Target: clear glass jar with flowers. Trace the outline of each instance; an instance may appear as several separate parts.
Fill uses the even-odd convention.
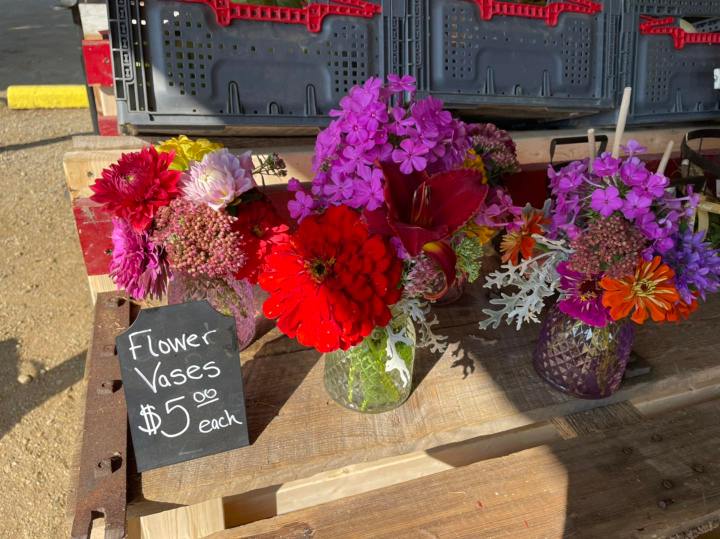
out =
[[[534,356],[534,366],[540,376],[559,389],[582,398],[604,398],[616,391],[620,385],[632,348],[635,327],[651,319],[655,322],[677,322],[688,317],[698,306],[698,301],[720,288],[720,254],[692,229],[697,198],[694,194],[676,195],[664,173],[664,165],[652,172],[639,157],[646,149],[631,139],[623,149],[626,157],[620,158],[621,128],[617,134],[615,151],[568,164],[560,170],[548,169],[552,196],[543,210],[524,209],[522,218],[508,226],[501,245],[503,266],[487,278],[486,287],[501,289],[501,296],[490,301],[496,308],[483,311],[488,317],[480,323],[480,328],[497,327],[503,319],[519,328],[525,323],[539,321],[547,299],[559,297],[544,318]]]
[[[390,75],[387,82],[374,78],[354,88],[340,101],[341,109],[330,113],[335,119],[317,138],[313,167],[315,175],[308,190],[292,179],[288,186],[295,194],[288,211],[301,223],[284,245],[273,248],[259,282],[270,295],[264,306],[266,316],[278,319],[277,325],[284,333],[325,354],[325,385],[332,398],[348,408],[364,412],[383,412],[401,404],[410,395],[415,347],[426,346],[435,352],[444,350],[443,338],[433,334],[432,327],[438,323],[427,304],[445,295],[459,279],[474,280],[479,274],[484,243],[511,218],[514,208],[501,188],[489,185],[481,157],[473,151],[474,129],[443,110],[442,103],[434,98],[414,99],[415,79]]]

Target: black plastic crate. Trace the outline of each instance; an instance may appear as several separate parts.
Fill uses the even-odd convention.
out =
[[[222,20],[226,25],[219,24],[215,10],[207,4],[167,0],[109,0],[109,20],[119,124],[124,132],[186,133],[195,134],[224,132],[241,134],[244,128],[252,128],[255,135],[267,127],[271,133],[296,127],[305,128],[323,127],[329,120],[327,114],[352,87],[370,77],[401,70],[401,50],[383,43],[400,43],[404,32],[407,0],[374,0],[383,11],[371,17],[332,15],[305,25],[251,20]],[[352,10],[356,0],[327,0],[321,4]],[[254,7],[259,16],[269,13],[266,8]],[[215,4],[229,4],[223,0],[216,0]]]
[[[620,73],[623,86],[633,86],[633,97],[628,122],[635,124],[653,124],[673,122],[703,121],[720,119],[720,91],[714,89],[714,70],[720,67],[720,34],[713,37],[708,33],[720,31],[720,0],[625,0],[623,8]],[[680,17],[694,24],[698,33],[684,35],[678,23]],[[650,33],[653,27],[668,33]],[[714,44],[692,42],[707,40],[718,42]],[[672,33],[678,33],[677,42]],[[668,19],[668,23],[660,24],[664,19]]]
[[[420,93],[439,97],[450,107],[474,109],[500,116],[568,117],[612,109],[617,91],[615,73],[619,24],[619,3],[615,0],[556,2],[550,1],[548,6],[530,6],[490,0],[414,0],[414,17],[420,29],[410,45],[412,62],[408,71],[418,77]],[[593,6],[594,13],[572,11],[588,11],[588,5]]]

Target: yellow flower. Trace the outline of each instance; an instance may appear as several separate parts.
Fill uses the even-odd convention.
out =
[[[201,161],[204,156],[216,150],[223,148],[221,144],[215,143],[203,138],[193,140],[184,135],[178,137],[169,139],[158,144],[155,148],[159,151],[166,152],[175,151],[175,157],[173,162],[169,168],[173,170],[186,171],[189,167],[191,161]]]
[[[474,170],[478,172],[482,175],[482,183],[484,184],[488,182],[487,172],[482,157],[477,154],[474,149],[470,149],[467,154],[466,158],[463,164],[464,169],[465,168]]]
[[[480,245],[485,245],[497,234],[497,230],[492,228],[478,225],[472,221],[470,221],[464,226],[463,230],[466,236],[469,238],[475,239]]]

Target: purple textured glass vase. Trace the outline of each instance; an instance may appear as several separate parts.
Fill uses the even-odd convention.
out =
[[[604,329],[588,325],[562,313],[555,304],[549,311],[542,325],[533,360],[534,366],[539,375],[549,383],[560,390],[580,398],[597,399],[608,397],[618,389],[624,375],[634,338],[634,325],[630,322],[609,323]]]
[[[214,279],[194,278],[182,273],[174,273],[168,288],[168,303],[172,305],[192,301],[207,300],[213,308],[222,314],[234,317],[239,350],[243,350],[254,341],[260,329],[260,335],[271,327],[262,313],[262,299],[259,293],[259,287],[251,285],[247,280],[227,279]]]

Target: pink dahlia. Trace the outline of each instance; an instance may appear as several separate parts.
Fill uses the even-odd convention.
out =
[[[115,217],[113,221],[112,241],[113,247],[110,269],[110,275],[117,286],[124,289],[132,298],[143,299],[149,296],[157,298],[161,297],[165,291],[169,274],[168,262],[163,247],[153,243],[146,232],[136,232],[128,222],[123,219]]]
[[[181,187],[185,197],[198,204],[204,204],[216,211],[220,210],[231,204],[237,197],[256,186],[252,175],[253,165],[250,152],[243,153],[239,158],[231,153],[226,149],[221,149],[206,155],[200,163],[196,162],[192,164],[187,172],[183,174]]]
[[[123,155],[118,162],[103,170],[101,175],[90,188],[95,194],[91,196],[92,200],[103,205],[105,210],[129,222],[133,229],[139,233],[149,228],[159,208],[168,205],[179,193],[178,186],[180,171],[167,170],[174,158],[174,153],[158,153],[154,147],[148,146],[140,151]]]

